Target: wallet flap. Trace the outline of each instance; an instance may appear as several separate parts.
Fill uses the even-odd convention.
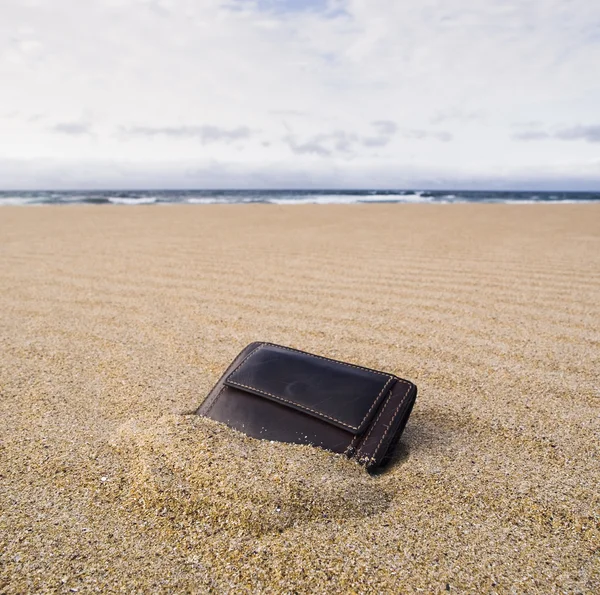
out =
[[[224,380],[224,384],[273,400],[323,420],[356,435],[361,434],[365,430],[381,402],[397,379],[391,375],[276,345],[263,343],[254,349]]]

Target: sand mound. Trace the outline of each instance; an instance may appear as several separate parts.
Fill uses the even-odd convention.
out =
[[[261,534],[285,529],[316,520],[369,516],[385,510],[391,499],[361,467],[343,457],[310,447],[278,444],[249,438],[222,425],[194,415],[181,416],[169,415],[155,420],[132,420],[120,427],[111,445],[122,458],[130,484],[128,495],[131,502],[177,523],[182,521],[200,523],[208,535],[222,531]]]

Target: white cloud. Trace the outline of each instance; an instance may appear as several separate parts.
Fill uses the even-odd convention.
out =
[[[249,138],[253,132],[247,127],[238,127],[233,129],[229,129],[210,125],[202,126],[170,126],[166,127],[146,126],[136,126],[121,129],[122,137],[145,137],[188,138],[197,139],[204,144],[219,142],[231,143],[240,140]]]
[[[73,135],[87,135],[92,133],[91,127],[88,124],[79,122],[63,122],[56,124],[50,128],[52,131],[57,132],[62,134]]]
[[[145,171],[158,186],[188,186],[189,171],[204,172],[192,183],[219,183],[220,176],[209,171],[227,172],[225,185],[303,185],[315,180],[332,185],[384,186],[483,183],[505,184],[512,180],[600,185],[598,129],[600,122],[600,89],[593,74],[600,69],[600,4],[586,0],[476,0],[400,2],[396,0],[259,0],[3,0],[0,28],[0,151],[4,186],[32,185],[22,173],[32,166],[39,185],[59,184],[69,170],[68,184],[143,182]],[[540,126],[515,130],[515,124],[536,120]]]
[[[570,127],[557,129],[553,132],[548,132],[544,130],[540,130],[538,126],[530,129],[521,131],[513,135],[514,140],[531,141],[538,141],[551,139],[555,139],[563,141],[586,141],[592,143],[600,143],[600,125],[595,125],[587,126],[578,125]]]

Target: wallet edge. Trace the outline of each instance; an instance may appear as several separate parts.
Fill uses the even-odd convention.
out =
[[[244,359],[249,356],[252,352],[263,344],[262,342],[252,342],[242,349],[226,369],[200,405],[195,411],[194,414],[203,416],[207,416],[214,403],[215,403],[221,391],[225,385],[225,381],[227,377],[240,363]]]
[[[417,394],[417,388],[415,384],[406,380],[397,378],[397,382],[392,388],[386,400],[381,404],[379,412],[357,450],[351,456],[368,469],[373,469],[381,465],[386,456],[391,445],[399,440],[412,410]]]

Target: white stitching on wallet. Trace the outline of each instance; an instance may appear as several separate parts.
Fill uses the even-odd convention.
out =
[[[406,400],[410,391],[412,385],[409,385],[398,406],[394,412],[386,430],[376,448],[373,454],[370,459],[371,461],[375,461],[379,450],[386,437],[394,423],[396,416]]]
[[[230,386],[231,385],[252,390],[273,398],[280,401],[291,404],[295,406],[309,411],[316,414],[320,417],[324,417],[352,429],[358,429],[337,419],[315,410],[290,400],[284,399],[278,396],[256,388],[232,381],[228,381]]]
[[[359,450],[359,453],[363,454],[363,448],[367,443],[370,436],[376,426],[384,411],[387,406],[391,400],[391,397],[394,391],[390,391],[390,393],[388,397],[381,408],[379,413],[377,417],[371,426]]]

